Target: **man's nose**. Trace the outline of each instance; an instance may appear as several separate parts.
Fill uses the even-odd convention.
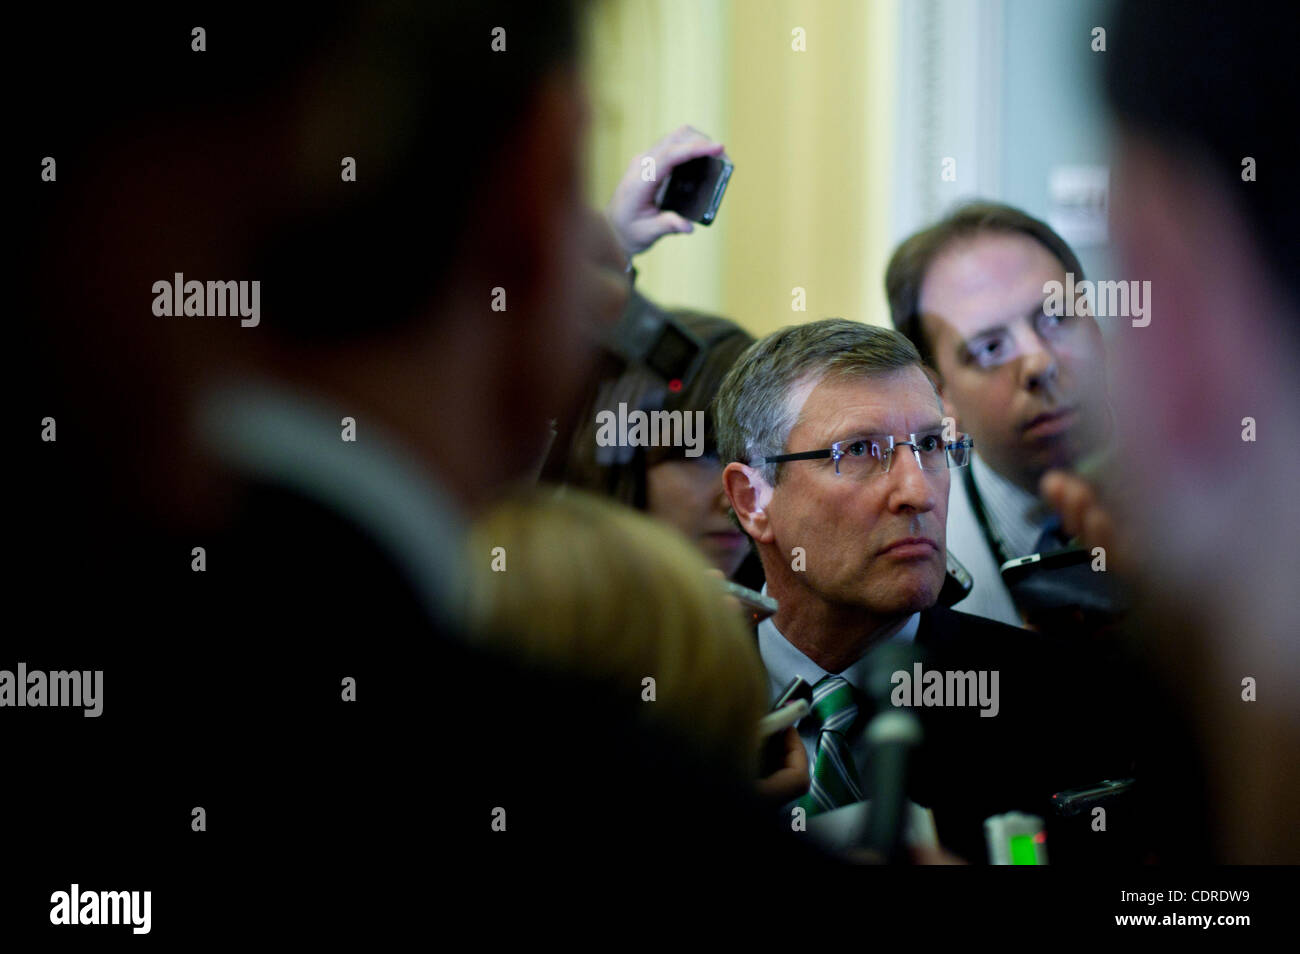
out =
[[[889,509],[896,511],[928,512],[937,505],[936,485],[938,474],[928,474],[923,471],[911,446],[903,445],[895,448],[889,472],[885,477],[893,482],[889,498]]]
[[[1055,388],[1059,372],[1059,367],[1056,355],[1036,334],[1027,334],[1021,342],[1021,371],[1022,383],[1025,389],[1032,392]]]

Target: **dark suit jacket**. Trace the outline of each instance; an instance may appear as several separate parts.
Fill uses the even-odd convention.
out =
[[[44,613],[41,624],[12,636],[2,667],[103,669],[103,716],[87,720],[79,710],[4,710],[6,782],[1,800],[8,849],[24,860],[20,921],[47,921],[50,893],[77,881],[89,890],[152,889],[154,934],[245,937],[260,922],[324,939],[351,931],[405,937],[439,908],[434,888],[450,877],[466,888],[522,864],[648,876],[701,856],[727,864],[806,864],[817,856],[790,834],[782,836],[753,798],[752,781],[731,779],[693,754],[694,748],[647,721],[640,696],[484,651],[429,619],[400,567],[362,529],[314,502],[282,488],[248,484],[229,524],[218,532],[170,531],[112,514],[35,507],[17,594]],[[208,571],[192,573],[190,548],[206,546]],[[356,702],[340,698],[345,675],[357,679]],[[191,810],[205,808],[207,831],[191,831]],[[491,829],[496,808],[505,809],[506,831]]]
[[[979,706],[917,708],[925,739],[911,760],[908,793],[913,802],[932,808],[941,845],[963,858],[976,863],[987,861],[983,821],[990,816],[1016,810],[1035,814],[1048,822],[1049,859],[1054,863],[1109,860],[1126,855],[1132,848],[1125,836],[1081,842],[1076,832],[1082,821],[1060,822],[1053,815],[1051,794],[1130,773],[1131,765],[1107,692],[1115,683],[1114,673],[1101,683],[1102,674],[1079,645],[936,606],[921,613],[915,644],[924,654],[925,671],[998,671],[998,710],[995,717],[981,717]],[[869,792],[874,780],[862,779]]]
[[[1048,854],[1052,863],[1115,860],[1129,848],[1132,831],[1121,819],[1111,819],[1118,830],[1081,844],[1078,827],[1091,819],[1059,820],[1050,801],[1054,793],[1132,774],[1131,754],[1123,740],[1121,714],[1111,693],[1128,679],[1111,671],[1081,643],[1065,641],[938,606],[923,613],[915,642],[926,652],[925,668],[944,671],[998,670],[999,674],[999,711],[996,717],[982,717],[978,707],[922,707],[919,711],[926,738],[912,768],[911,789],[914,800],[933,809],[941,842],[969,860],[987,860],[982,822],[988,816],[1014,810],[1035,814],[1048,822]]]

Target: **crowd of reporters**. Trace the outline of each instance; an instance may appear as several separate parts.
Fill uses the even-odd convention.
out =
[[[326,17],[304,35],[292,18],[257,19],[257,43],[206,73],[177,58],[177,88],[162,91],[140,66],[98,94],[54,83],[34,124],[63,150],[58,194],[34,194],[28,290],[40,315],[24,409],[60,419],[58,451],[31,462],[21,585],[85,657],[107,661],[125,727],[176,753],[167,773],[118,798],[87,845],[123,847],[127,832],[151,832],[161,859],[187,852],[157,819],[200,796],[237,821],[212,857],[230,862],[293,812],[283,848],[298,861],[374,867],[383,845],[408,843],[402,810],[416,804],[436,823],[436,848],[472,865],[564,853],[614,863],[703,851],[743,862],[986,861],[983,819],[1012,810],[1050,816],[1052,795],[1125,779],[1105,838],[1052,818],[1054,861],[1296,861],[1296,642],[1290,602],[1297,521],[1294,186],[1242,187],[1234,149],[1284,161],[1261,104],[1240,109],[1238,90],[1267,104],[1291,86],[1259,51],[1287,32],[1262,15],[1225,26],[1211,6],[1125,5],[1113,33],[1135,51],[1111,63],[1107,97],[1122,135],[1115,206],[1126,267],[1151,277],[1165,300],[1151,327],[1126,338],[1123,367],[1111,367],[1093,316],[1056,322],[1042,312],[1042,283],[1082,267],[1044,222],[994,201],[969,204],[901,243],[882,281],[896,329],[832,315],[755,340],[738,321],[657,305],[636,291],[631,258],[688,223],[657,208],[634,163],[602,216],[587,208],[578,183],[586,104],[575,70],[576,16],[566,2],[422,8],[398,3]],[[1001,710],[920,709],[921,734],[901,780],[877,770],[873,652],[890,643],[937,670],[1001,672]],[[271,290],[258,334],[208,321],[139,324],[138,290],[177,271],[210,277],[260,273]],[[621,404],[649,412],[703,413],[705,451],[598,443],[595,414]],[[890,852],[871,851],[854,832],[814,840],[793,821],[900,794],[912,814]],[[685,381],[610,345],[630,313],[682,332],[700,353]],[[249,663],[284,687],[235,718],[222,706],[224,673]],[[763,740],[758,722],[795,674],[813,688],[809,719]],[[49,767],[49,796],[23,808],[38,833],[80,807],[67,768]],[[686,126],[649,148],[664,170],[723,148]],[[78,602],[58,598],[70,557],[88,540],[114,541],[112,560],[77,578]],[[511,23],[509,59],[442,42],[449,34],[488,35],[495,22]],[[1183,102],[1178,80],[1210,35],[1217,77]],[[91,637],[105,609],[130,612],[136,637],[113,648]],[[1033,554],[1052,564],[1034,583],[1007,583],[1000,567]],[[758,622],[722,581],[776,601],[777,613]],[[342,675],[361,686],[356,714],[329,706]],[[337,187],[337,157],[360,151],[358,189]],[[196,151],[175,135],[199,115],[213,147]],[[50,767],[49,737],[31,737],[15,754]],[[1269,439],[1243,445],[1235,421],[1257,416]],[[472,170],[444,142],[448,128],[478,151]],[[185,686],[152,680],[163,658],[187,675]],[[165,13],[129,49],[166,42]],[[433,113],[472,74],[474,99]],[[340,457],[339,422],[348,418],[363,436]],[[106,55],[88,43],[60,55],[92,64]],[[1259,702],[1239,702],[1243,676],[1259,679]],[[259,144],[256,171],[237,171],[250,143]],[[213,569],[190,572],[197,540]],[[1094,545],[1109,555],[1105,574],[1091,570]],[[98,109],[114,90],[125,112]],[[160,727],[156,711],[187,713]],[[378,125],[366,150],[353,137]]]

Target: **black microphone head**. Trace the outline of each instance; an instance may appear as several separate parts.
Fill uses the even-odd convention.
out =
[[[891,697],[894,687],[893,674],[900,671],[912,676],[915,663],[925,664],[925,653],[923,648],[910,641],[888,640],[870,649],[866,655],[867,673],[864,682],[866,694],[871,698],[877,711],[884,711],[892,707]]]

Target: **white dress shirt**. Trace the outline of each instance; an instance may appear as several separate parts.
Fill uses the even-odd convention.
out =
[[[946,542],[949,550],[971,575],[973,582],[971,593],[952,608],[959,611],[996,620],[1019,628],[1024,623],[1000,574],[1000,560],[983,532],[959,471],[954,471],[950,491]],[[970,465],[973,478],[991,525],[1004,542],[1009,558],[1032,554],[1046,523],[1033,522],[1027,515],[1039,503],[1038,499],[993,471],[973,451]]]
[[[973,454],[971,464],[973,477],[991,524],[1003,540],[1009,559],[1037,552],[1035,546],[1047,523],[1046,519],[1033,521],[1028,516],[1040,503],[1038,498],[1010,481],[985,464],[978,455]]]

